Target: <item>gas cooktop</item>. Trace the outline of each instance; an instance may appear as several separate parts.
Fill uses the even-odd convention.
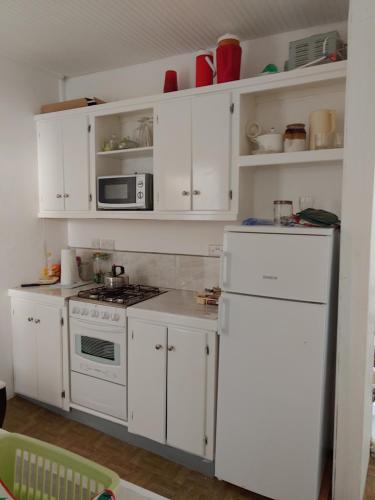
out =
[[[77,297],[83,299],[93,301],[104,302],[126,306],[129,306],[143,301],[159,295],[166,292],[156,287],[141,285],[126,285],[115,289],[102,286],[86,290],[79,291]]]

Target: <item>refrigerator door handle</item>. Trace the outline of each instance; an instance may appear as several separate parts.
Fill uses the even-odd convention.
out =
[[[219,335],[228,334],[228,328],[227,330],[228,320],[228,302],[222,295],[219,300],[219,314],[218,329],[218,333]]]
[[[229,256],[228,252],[223,252],[220,258],[220,265],[221,283],[221,287],[224,288],[228,285],[228,260]]]

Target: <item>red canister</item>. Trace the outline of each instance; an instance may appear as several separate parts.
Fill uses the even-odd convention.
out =
[[[213,61],[213,53],[210,51],[205,51],[201,50],[196,57],[196,87],[211,85],[213,84],[213,79],[216,73],[215,67]]]
[[[232,81],[240,79],[241,57],[242,51],[239,39],[237,36],[230,34],[226,34],[218,39],[218,46],[216,52],[217,76],[217,83],[220,83]]]

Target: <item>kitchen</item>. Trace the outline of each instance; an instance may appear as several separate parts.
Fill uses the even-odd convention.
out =
[[[106,65],[81,59],[49,66],[55,73],[72,75],[62,81],[50,74],[31,77],[45,82],[34,104],[24,140],[30,145],[36,165],[17,180],[26,194],[14,209],[25,225],[12,225],[6,244],[9,255],[19,256],[18,268],[5,279],[11,300],[4,301],[4,316],[13,321],[12,334],[2,337],[1,376],[6,382],[8,395],[13,395],[11,351],[14,355],[15,400],[9,399],[7,419],[23,408],[33,414],[35,402],[53,411],[42,418],[63,418],[66,426],[78,421],[120,439],[139,449],[144,449],[188,469],[225,480],[213,484],[234,484],[273,498],[318,498],[321,473],[321,451],[314,445],[329,428],[321,419],[326,407],[323,396],[333,372],[332,349],[336,328],[325,319],[335,308],[336,273],[338,242],[333,229],[280,228],[274,234],[274,226],[238,226],[246,218],[272,220],[274,200],[291,200],[295,213],[312,205],[343,218],[345,160],[350,143],[345,136],[345,157],[341,134],[351,109],[346,91],[351,59],[257,76],[269,62],[282,69],[291,42],[321,33],[338,32],[343,42],[347,40],[347,4],[338,2],[341,19],[312,11],[308,26],[286,24],[285,33],[264,32],[263,38],[241,36],[241,79],[195,88],[197,49],[146,60],[136,59]],[[289,307],[299,304],[302,318],[319,309],[311,321],[319,326],[319,340],[295,317],[295,328],[301,328],[315,356],[304,357],[303,346],[293,336],[282,346],[271,336],[272,371],[262,363],[271,347],[257,337],[252,338],[260,353],[251,353],[245,337],[241,341],[252,361],[245,376],[260,382],[247,388],[247,397],[259,403],[252,435],[247,436],[247,448],[232,434],[228,399],[235,391],[225,383],[244,375],[246,352],[231,351],[230,338],[254,317],[260,332],[272,330],[264,317],[290,317]],[[248,139],[248,125],[261,122],[263,135],[281,134],[289,124],[304,122],[307,133],[313,110],[335,109],[335,147],[253,155],[254,140],[260,144],[262,133]],[[125,294],[94,290],[94,282],[82,288],[65,288],[76,279],[76,268],[62,265],[62,289],[55,285],[18,288],[20,283],[36,283],[39,269],[63,262],[61,251],[69,248],[66,259],[75,263],[74,254],[80,258],[82,281],[92,281],[95,263],[98,274],[109,273],[126,287]],[[79,98],[84,95],[96,95],[107,103],[38,115],[41,104]],[[219,306],[198,304],[196,294],[220,285],[223,291]],[[113,203],[120,191],[146,210],[115,210],[102,204]],[[156,489],[141,477],[121,476],[167,497],[178,498],[178,494],[161,486],[163,472]],[[177,70],[179,91],[161,93],[166,70]],[[141,124],[143,132],[153,130],[152,139],[145,137],[141,147],[127,147]],[[280,460],[286,453],[285,443],[305,443],[293,460]],[[239,398],[232,400],[241,415],[250,411]],[[14,137],[3,146],[12,154],[17,146]],[[30,241],[27,258],[16,242]],[[296,474],[295,491],[282,479]],[[270,478],[261,473],[265,466],[278,471]],[[291,413],[305,425],[291,428]],[[275,379],[285,376],[285,384],[275,391]],[[215,173],[203,169],[206,161],[215,163]],[[296,411],[283,411],[283,396]],[[87,457],[87,444],[73,450]],[[199,43],[214,47],[218,37]],[[262,266],[264,278],[257,282],[257,271]],[[256,449],[246,460],[235,458]],[[302,466],[312,460],[307,477]],[[6,14],[15,22],[16,8]],[[251,313],[251,303],[264,297]],[[252,477],[237,464],[251,468]],[[16,110],[24,104],[17,97]],[[305,392],[312,392],[307,405]],[[236,418],[237,430],[244,424]],[[263,402],[267,394],[274,400]]]

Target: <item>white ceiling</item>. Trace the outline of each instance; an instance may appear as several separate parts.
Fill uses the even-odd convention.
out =
[[[0,52],[6,56],[61,75],[74,76],[153,60],[214,46],[218,37],[227,32],[234,32],[243,40],[346,19],[349,0],[0,0]]]

